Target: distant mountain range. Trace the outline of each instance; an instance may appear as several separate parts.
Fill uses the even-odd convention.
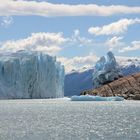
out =
[[[90,68],[85,68],[85,67],[82,69],[77,71],[73,71],[70,73],[66,74],[65,79],[65,86],[64,88],[65,96],[80,95],[81,91],[93,88],[92,81],[92,75],[94,71],[94,67]],[[121,71],[124,76],[130,75],[135,73],[140,72],[140,59],[130,59],[124,60],[120,59],[122,60],[118,60],[118,63],[120,67]]]

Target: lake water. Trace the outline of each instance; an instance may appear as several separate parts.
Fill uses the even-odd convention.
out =
[[[133,101],[111,102],[74,102],[67,100],[61,99],[55,100],[0,100],[0,140],[140,140],[140,101]]]

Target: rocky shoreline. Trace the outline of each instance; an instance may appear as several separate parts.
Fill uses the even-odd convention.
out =
[[[117,96],[123,97],[128,100],[140,100],[140,73],[137,73],[129,76],[127,76],[120,78],[119,79],[112,82],[106,84],[98,88],[94,89],[86,90],[82,92],[81,91],[81,95],[99,95],[104,97]]]

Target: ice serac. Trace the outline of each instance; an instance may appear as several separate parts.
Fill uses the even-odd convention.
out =
[[[100,58],[99,62],[98,60],[95,66],[95,72],[93,74],[93,84],[94,88],[97,88],[105,84],[113,81],[119,78],[120,77],[122,77],[122,75],[120,71],[120,69],[112,52],[108,52],[107,54],[107,58],[104,57],[104,56]]]
[[[0,57],[0,99],[10,99],[31,98],[54,98],[63,97],[64,95],[64,68],[60,63],[56,61],[56,58],[43,53],[38,52],[34,52],[18,51],[20,52],[1,54]]]

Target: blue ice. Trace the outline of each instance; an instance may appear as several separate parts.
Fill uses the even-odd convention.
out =
[[[71,101],[122,101],[125,99],[122,97],[117,96],[109,97],[105,97],[97,96],[85,95],[77,96],[75,95],[71,97]]]

